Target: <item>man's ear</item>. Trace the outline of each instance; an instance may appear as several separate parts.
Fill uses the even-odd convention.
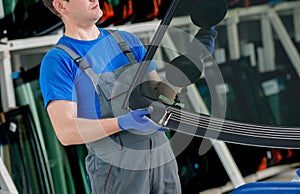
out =
[[[68,13],[67,9],[65,7],[65,3],[67,3],[67,1],[61,0],[53,0],[52,4],[53,6],[57,11],[59,13],[62,15],[64,15]]]

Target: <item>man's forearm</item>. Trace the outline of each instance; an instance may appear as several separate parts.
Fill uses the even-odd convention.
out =
[[[67,145],[88,143],[103,138],[120,131],[120,128],[118,127],[117,118],[97,119],[89,119],[77,118],[77,114],[76,103],[69,101],[57,100],[59,101],[54,101],[49,104],[47,110],[53,127],[58,138],[63,145]]]

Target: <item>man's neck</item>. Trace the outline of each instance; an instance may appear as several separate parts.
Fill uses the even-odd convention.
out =
[[[97,39],[100,35],[100,32],[97,26],[95,25],[94,25],[89,28],[71,28],[66,26],[66,29],[64,35],[75,39],[82,40],[93,40]]]

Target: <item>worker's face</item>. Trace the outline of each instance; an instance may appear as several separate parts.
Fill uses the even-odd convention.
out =
[[[63,15],[67,18],[71,19],[80,23],[81,22],[94,22],[94,23],[99,20],[98,19],[102,17],[102,11],[100,8],[98,0],[68,0],[70,1],[63,0],[63,4],[65,8],[65,10],[63,10]]]

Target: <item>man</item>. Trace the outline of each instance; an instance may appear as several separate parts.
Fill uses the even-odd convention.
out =
[[[126,70],[129,60],[121,51],[115,39],[107,31],[94,25],[102,15],[98,0],[43,0],[44,4],[55,14],[62,19],[65,29],[63,36],[57,42],[66,46],[85,59],[92,70],[103,78],[103,82],[98,83],[100,88],[100,100],[96,93],[94,84],[84,71],[78,67],[71,57],[63,50],[59,48],[52,48],[43,59],[40,74],[40,83],[45,105],[56,134],[62,145],[87,144],[88,154],[86,161],[86,168],[91,185],[92,193],[110,193],[114,194],[121,193],[137,194],[156,193],[167,193],[174,194],[181,193],[181,188],[176,161],[165,134],[159,131],[160,127],[147,117],[152,112],[149,108],[130,111],[122,114],[115,113],[113,109],[106,109],[111,102],[102,92],[114,90],[107,84],[115,73],[121,69]],[[145,54],[146,50],[136,36],[128,32],[119,31],[117,32],[129,46],[137,62],[141,62]],[[150,79],[159,79],[154,66],[150,65],[148,73]]]
[[[157,160],[164,160],[161,164],[151,167],[150,160],[154,161],[158,154],[150,156],[151,144],[155,144],[155,140],[159,145],[166,144],[167,140],[162,132],[157,132],[146,135],[135,135],[135,133],[126,133],[126,129],[147,130],[160,128],[144,115],[149,114],[149,110],[136,110],[122,116],[107,118],[102,118],[103,112],[96,96],[94,88],[87,77],[64,51],[54,47],[47,53],[42,62],[40,78],[41,89],[49,116],[58,138],[63,145],[86,144],[89,152],[86,161],[86,165],[91,184],[92,193],[174,193],[180,193],[180,183],[177,172],[177,167],[174,157],[171,157],[171,150],[169,146],[164,146],[163,151],[157,151],[161,157]],[[115,57],[120,51],[115,41],[106,30],[98,28],[95,24],[103,14],[97,0],[44,0],[44,4],[53,12],[61,18],[65,25],[65,31],[58,43],[67,46],[86,59],[91,58],[95,49],[100,57],[97,63],[89,64],[96,73],[102,73],[109,72],[128,63],[128,59],[123,55]],[[134,35],[124,32],[119,33],[130,46],[137,61],[141,62],[146,50]],[[151,78],[157,79],[154,69],[149,68],[149,74]],[[121,143],[123,147],[118,148]],[[134,154],[137,149],[137,155]]]

